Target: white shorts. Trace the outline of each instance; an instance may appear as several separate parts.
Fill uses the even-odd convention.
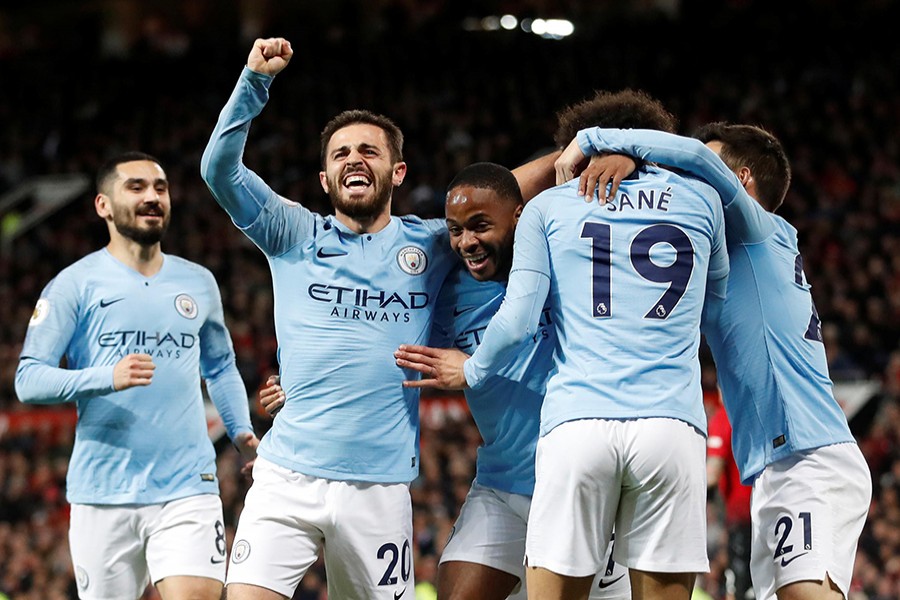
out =
[[[442,553],[440,562],[459,561],[485,565],[511,574],[519,578],[520,583],[511,595],[510,600],[526,599],[524,558],[527,522],[531,499],[527,496],[500,491],[474,483],[462,507],[447,544]],[[622,600],[631,598],[630,582],[625,567],[614,562],[610,555],[613,545],[609,543],[602,571],[597,574],[593,583],[590,596],[591,600]]]
[[[643,418],[631,420],[586,419],[562,423],[538,441],[536,461],[536,486],[528,525],[526,552],[528,565],[545,568],[558,574],[579,577],[595,573],[605,566],[603,552],[615,529],[614,560],[628,567],[650,572],[673,573],[707,572],[705,438],[698,430],[683,421],[665,418]]]
[[[825,573],[837,585],[846,597],[849,591],[858,540],[864,526],[872,495],[871,476],[863,455],[855,443],[843,443],[820,448],[777,461],[763,470],[753,484],[751,511],[753,525],[751,559],[751,574],[756,597],[761,600],[775,598],[777,589],[797,581],[824,581]]]
[[[336,481],[303,475],[258,457],[253,468],[253,482],[246,496],[235,536],[226,584],[239,583],[261,586],[290,598],[323,546],[329,597],[347,599],[395,598],[414,588],[412,556],[412,510],[408,485]]]
[[[224,583],[226,566],[226,542],[221,500],[217,494],[203,494],[160,504],[144,505],[96,505],[72,504],[69,537],[79,596],[82,600],[118,600],[139,598],[151,580],[155,583],[169,576],[193,576],[211,578]]]

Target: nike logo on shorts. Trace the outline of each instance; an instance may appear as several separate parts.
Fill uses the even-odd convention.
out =
[[[398,592],[394,592],[394,600],[398,600],[405,594],[406,588],[405,586],[398,594]]]
[[[602,579],[598,584],[598,589],[604,589],[614,584],[624,577],[625,575],[624,573],[618,577],[610,581],[606,581]]]
[[[99,304],[101,308],[104,308],[109,306],[120,301],[124,300],[124,298],[117,298],[112,300],[106,301],[101,299],[100,303]]]
[[[454,317],[460,316],[461,315],[467,312],[475,309],[474,305],[473,307],[455,308],[454,309],[453,313]]]
[[[783,557],[782,556],[781,562],[781,566],[784,567],[788,566],[789,564],[798,558],[799,558],[808,554],[808,551],[803,553],[795,556],[787,560]]]
[[[225,561],[225,557],[218,558],[211,556],[210,559],[211,564],[219,564],[224,562]]]

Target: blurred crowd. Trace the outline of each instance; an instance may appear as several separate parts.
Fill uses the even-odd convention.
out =
[[[466,2],[345,1],[330,3],[301,2],[289,9],[262,2],[248,15],[234,8],[255,3],[95,3],[92,11],[61,2],[39,16],[37,8],[0,11],[0,198],[35,176],[63,173],[92,174],[103,157],[135,148],[160,157],[171,183],[174,219],[162,249],[208,266],[218,278],[241,372],[251,401],[267,376],[277,371],[270,276],[264,258],[215,203],[199,177],[199,157],[256,36],[284,35],[296,48],[291,66],[273,82],[271,103],[253,125],[244,161],[281,194],[325,214],[331,210],[318,182],[319,130],[330,117],[346,108],[364,107],[392,116],[404,130],[409,176],[394,198],[395,213],[442,216],[444,186],[461,166],[486,159],[513,167],[552,147],[556,111],[598,89],[644,88],[680,117],[682,134],[712,120],[760,124],[782,138],[794,170],[793,186],[780,212],[797,228],[806,271],[821,320],[833,378],[879,382],[880,390],[850,423],[871,466],[875,491],[869,521],[860,543],[852,598],[900,599],[900,137],[900,82],[894,74],[900,51],[887,27],[900,21],[900,5],[886,0],[861,0],[849,12],[838,1],[782,3],[777,9],[764,2],[609,2],[605,10],[589,10],[590,2],[485,2],[499,11],[520,10],[531,16],[568,16],[577,27],[570,39],[550,40],[519,31],[465,31]],[[76,597],[66,538],[65,474],[73,433],[64,420],[11,425],[10,416],[29,410],[17,401],[12,382],[27,322],[42,287],[62,268],[106,243],[90,190],[0,250],[0,574],[0,597],[52,600]],[[425,585],[434,579],[437,560],[473,477],[479,435],[458,397],[423,398],[422,469],[413,485],[416,576]],[[240,459],[227,444],[219,449],[219,477],[231,532],[249,482],[239,476]],[[713,598],[724,598],[724,552],[715,497],[710,500],[710,553],[713,571],[699,582]],[[324,599],[324,568],[317,563],[294,598]],[[0,232],[19,226],[21,213],[0,213]],[[714,367],[704,355],[705,387],[715,390]],[[256,412],[258,434],[265,433],[270,421]]]

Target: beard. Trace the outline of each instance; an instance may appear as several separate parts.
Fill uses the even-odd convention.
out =
[[[137,215],[132,216],[130,220],[126,220],[125,216],[117,211],[113,216],[113,223],[116,229],[122,236],[131,240],[143,246],[151,246],[160,242],[164,236],[168,228],[170,221],[170,214],[164,215],[161,225],[141,228],[136,225]]]
[[[365,221],[372,220],[381,214],[390,202],[393,189],[391,173],[381,176],[372,176],[373,186],[372,195],[365,199],[351,199],[342,197],[341,193],[345,188],[340,184],[343,176],[333,179],[329,185],[329,197],[334,208],[343,214],[357,221]]]

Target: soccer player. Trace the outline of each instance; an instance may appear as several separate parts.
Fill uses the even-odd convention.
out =
[[[650,131],[587,130],[574,141],[580,152],[620,152],[682,168],[707,180],[719,191],[724,208],[731,270],[725,295],[712,301],[704,331],[713,354],[725,407],[732,425],[732,446],[744,483],[753,485],[751,572],[756,597],[792,600],[847,597],[858,539],[862,531],[871,498],[871,476],[842,411],[833,396],[820,325],[798,247],[796,229],[773,212],[783,203],[790,181],[790,165],[780,142],[762,127],[715,122],[700,129],[697,140]],[[580,180],[581,192],[592,191],[599,179],[601,197],[605,196],[606,179],[600,166]],[[580,158],[565,159],[576,164]]]
[[[587,598],[593,576],[603,565],[603,552],[615,526],[615,560],[629,568],[633,598],[689,598],[697,572],[707,571],[705,513],[705,423],[699,379],[699,328],[705,295],[723,291],[728,269],[721,205],[713,189],[703,183],[648,164],[632,179],[623,181],[616,200],[604,207],[576,202],[576,186],[571,182],[541,193],[524,208],[517,228],[513,263],[505,299],[471,358],[454,351],[405,345],[397,351],[398,365],[416,369],[432,378],[404,383],[411,387],[481,388],[517,352],[520,343],[537,332],[547,297],[559,340],[541,414],[541,433],[536,452],[536,481],[526,537],[528,598]],[[593,122],[674,130],[674,118],[656,101],[642,92],[626,90],[616,93],[599,93],[589,102],[597,114]]]
[[[401,130],[388,118],[365,111],[347,111],[332,119],[322,132],[320,181],[336,212],[324,218],[280,196],[240,161],[252,119],[263,110],[274,75],[284,69],[293,54],[289,43],[280,37],[255,42],[233,94],[223,110],[202,158],[201,173],[211,192],[241,230],[265,253],[271,268],[276,301],[275,324],[279,345],[280,379],[287,400],[262,442],[236,535],[227,581],[229,599],[288,598],[323,547],[330,596],[338,598],[399,598],[414,588],[411,547],[412,515],[408,485],[418,474],[418,391],[401,386],[407,375],[393,363],[392,353],[403,340],[428,341],[437,294],[446,276],[459,262],[452,253],[444,220],[391,216],[391,193],[405,178]],[[545,171],[552,176],[552,154]]]
[[[465,389],[467,403],[484,442],[478,451],[475,480],[462,508],[451,537],[441,555],[438,582],[438,597],[447,600],[504,600],[524,583],[525,571],[523,563],[527,520],[534,488],[535,450],[539,432],[540,413],[557,337],[548,306],[543,307],[538,329],[520,348],[515,360],[489,379],[478,389]],[[432,346],[452,346],[470,355],[480,344],[484,331],[504,299],[512,261],[514,231],[524,205],[516,180],[508,169],[492,163],[476,163],[461,170],[447,188],[446,215],[451,245],[466,267],[455,270],[445,283],[438,303]],[[623,599],[631,597],[625,569],[606,556],[592,589],[591,598]]]
[[[214,448],[208,436],[201,390],[201,375],[226,427],[227,433],[245,458],[252,461],[258,441],[252,430],[245,387],[236,368],[231,338],[226,328],[218,286],[212,274],[201,266],[161,252],[161,241],[171,218],[169,183],[158,159],[133,151],[112,159],[98,171],[95,209],[108,226],[110,241],[105,249],[90,254],[59,273],[43,290],[30,322],[15,380],[19,400],[30,405],[75,402],[78,414],[75,442],[67,476],[67,499],[71,505],[70,542],[79,599],[138,599],[152,580],[164,600],[187,598],[219,600],[225,578],[226,544],[222,505],[219,499]]]

